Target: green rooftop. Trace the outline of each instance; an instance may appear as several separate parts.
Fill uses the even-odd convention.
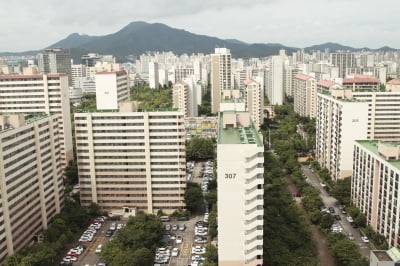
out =
[[[240,125],[236,127],[234,126],[227,128],[223,128],[224,124],[224,115],[235,114],[239,115],[241,114],[246,115],[250,115],[246,112],[227,111],[219,113],[218,136],[218,144],[255,144],[258,146],[263,146],[263,143],[259,133],[256,129],[253,122],[250,117],[250,124],[245,127]]]
[[[175,112],[180,110],[177,108],[148,108],[146,109],[138,109],[139,112],[163,112],[170,111]]]
[[[378,156],[382,158],[383,158],[378,152],[378,143],[379,141],[375,140],[356,140],[357,144],[358,143],[369,151]],[[391,165],[400,170],[400,160],[395,160],[397,161],[385,161],[390,165]],[[391,147],[399,146],[400,144],[400,142],[394,142],[380,141],[382,143],[383,143],[387,146],[393,146]]]

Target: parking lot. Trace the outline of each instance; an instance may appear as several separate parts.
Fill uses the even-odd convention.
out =
[[[169,256],[170,258],[167,263],[158,263],[159,265],[181,266],[194,265],[200,265],[195,263],[191,264],[193,259],[202,260],[200,254],[195,254],[193,254],[193,251],[201,253],[205,250],[203,249],[207,244],[208,240],[207,235],[207,231],[205,231],[205,235],[201,237],[203,238],[205,243],[195,243],[195,234],[196,222],[204,220],[204,215],[199,215],[192,218],[186,221],[180,221],[176,218],[171,218],[171,220],[167,222],[163,222],[164,228],[169,227],[172,229],[165,230],[165,234],[170,236],[170,241],[168,245],[164,247],[169,250],[168,254],[172,254],[173,248],[178,248],[179,251],[178,256]],[[179,226],[185,223],[185,230],[179,230]],[[181,243],[176,241],[178,236],[183,238]],[[173,230],[173,225],[176,225],[177,230]],[[155,260],[155,265],[157,265],[157,262]],[[200,247],[197,250],[196,247]],[[199,238],[197,236],[197,241]]]

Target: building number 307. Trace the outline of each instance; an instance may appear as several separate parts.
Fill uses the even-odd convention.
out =
[[[236,177],[236,173],[225,173],[225,178],[228,179],[235,179]]]

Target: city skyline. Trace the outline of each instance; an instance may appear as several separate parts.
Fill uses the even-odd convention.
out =
[[[375,49],[386,45],[395,48],[400,48],[400,39],[392,36],[399,36],[399,31],[396,25],[396,7],[400,4],[394,0],[385,0],[378,2],[356,0],[348,1],[341,0],[333,2],[313,0],[306,5],[299,1],[292,0],[278,1],[274,0],[258,2],[243,0],[210,2],[212,1],[192,2],[178,0],[150,2],[128,1],[124,0],[111,4],[102,0],[82,3],[75,0],[64,2],[42,0],[38,2],[24,1],[20,3],[9,2],[3,3],[0,13],[0,33],[3,37],[0,46],[0,52],[17,52],[42,49],[62,39],[75,32],[92,36],[114,33],[131,22],[140,20],[152,23],[156,22],[163,23],[175,28],[184,29],[193,33],[217,37],[223,39],[236,39],[249,43],[279,43],[300,48],[332,41],[359,48],[366,47]]]

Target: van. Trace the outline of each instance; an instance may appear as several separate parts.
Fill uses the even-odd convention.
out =
[[[169,216],[161,216],[160,219],[162,222],[166,222],[170,221],[170,220]]]

